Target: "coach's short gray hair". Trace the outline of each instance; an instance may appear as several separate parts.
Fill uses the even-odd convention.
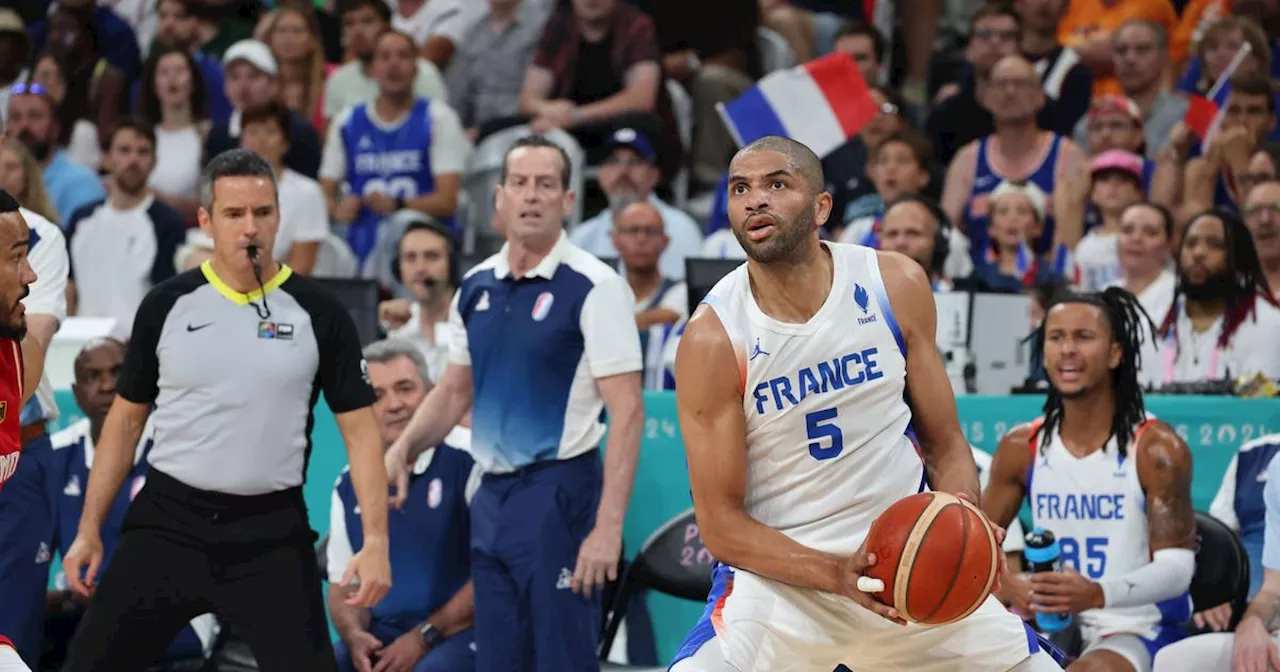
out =
[[[413,344],[404,340],[393,338],[388,338],[371,343],[364,348],[362,354],[366,362],[381,363],[387,363],[399,357],[406,357],[412,361],[424,385],[429,387],[433,385],[428,373],[428,367],[423,353]]]
[[[199,184],[200,204],[207,210],[211,210],[214,198],[214,187],[217,180],[226,177],[262,177],[270,180],[278,198],[278,188],[277,177],[271,167],[263,157],[251,151],[237,148],[225,151],[212,158],[202,172]]]

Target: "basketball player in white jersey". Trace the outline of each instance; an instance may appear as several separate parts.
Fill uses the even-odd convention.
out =
[[[1117,287],[1095,294],[1061,293],[1051,301],[1033,340],[1051,384],[1042,418],[1014,429],[1002,439],[995,456],[982,507],[996,524],[1010,522],[1026,497],[1030,500],[1033,524],[1053,532],[1061,544],[1064,571],[1005,577],[999,594],[1020,607],[1042,613],[1073,614],[1080,628],[1085,650],[1069,670],[1148,672],[1157,649],[1182,637],[1179,625],[1192,617],[1188,590],[1194,571],[1195,524],[1190,492],[1191,460],[1187,446],[1168,425],[1146,414],[1137,376],[1141,338],[1154,336],[1152,324],[1133,295]]]
[[[677,402],[700,533],[717,561],[707,609],[677,655],[672,672],[828,672],[841,662],[856,672],[1040,671],[1060,669],[1020,621],[991,597],[965,620],[943,626],[907,625],[896,611],[857,589],[858,578],[877,561],[862,548],[870,524],[890,505],[927,487],[978,500],[978,479],[970,449],[961,432],[951,388],[935,343],[936,314],[928,279],[918,264],[902,255],[819,241],[818,230],[832,210],[818,159],[807,147],[786,138],[766,137],[741,149],[729,165],[728,208],[732,228],[749,260],[720,281],[689,321],[676,357]]]

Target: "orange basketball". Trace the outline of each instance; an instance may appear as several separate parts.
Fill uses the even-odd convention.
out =
[[[865,575],[884,581],[885,590],[872,596],[896,608],[903,618],[912,622],[937,625],[962,619],[977,609],[992,591],[999,569],[999,545],[985,517],[973,504],[947,493],[926,492],[907,497],[890,506],[873,523],[866,540],[866,552],[876,554],[877,562]]]

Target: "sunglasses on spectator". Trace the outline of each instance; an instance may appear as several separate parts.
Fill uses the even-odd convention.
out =
[[[49,96],[50,92],[45,87],[38,83],[34,82],[21,82],[15,84],[10,87],[9,92],[12,95],[28,95]]]

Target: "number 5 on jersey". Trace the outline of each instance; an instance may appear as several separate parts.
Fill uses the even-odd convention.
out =
[[[839,427],[835,422],[838,412],[834,407],[815,411],[805,415],[807,436],[810,440],[808,447],[810,455],[817,460],[825,460],[835,458],[843,452],[843,436]],[[824,447],[824,443],[829,440],[829,444]]]

